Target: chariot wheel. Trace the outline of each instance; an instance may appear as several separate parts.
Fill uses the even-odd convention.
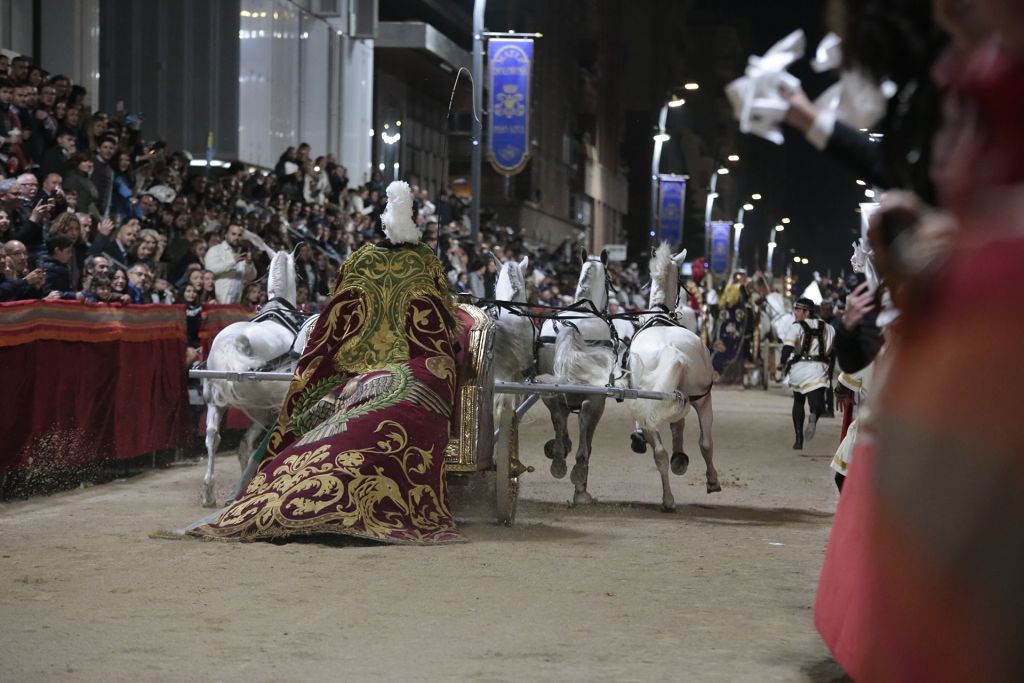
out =
[[[511,415],[506,415],[499,426],[499,431],[495,451],[495,481],[494,488],[496,517],[498,522],[506,526],[513,526],[515,519],[519,493],[519,475],[523,469],[518,459],[518,419]]]

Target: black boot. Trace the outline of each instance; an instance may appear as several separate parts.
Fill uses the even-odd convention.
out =
[[[804,438],[809,441],[813,439],[816,431],[816,424],[818,419],[818,415],[812,412],[809,416],[808,423],[806,428],[804,432]]]
[[[803,429],[803,418],[799,419],[794,416],[793,421],[796,436],[793,448],[795,450],[802,450],[804,438]]]

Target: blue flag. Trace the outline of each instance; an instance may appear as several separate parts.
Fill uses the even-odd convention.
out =
[[[713,274],[717,276],[723,276],[727,274],[729,264],[730,242],[732,223],[727,221],[711,222],[711,248],[710,269]]]
[[[680,176],[668,175],[659,175],[660,183],[659,212],[658,216],[660,240],[674,246],[680,242],[683,232],[685,205],[686,179]]]
[[[513,175],[523,170],[529,158],[529,132],[530,82],[533,47],[533,39],[491,39],[488,44],[489,88],[488,118],[489,136],[488,156],[493,167],[502,174]]]

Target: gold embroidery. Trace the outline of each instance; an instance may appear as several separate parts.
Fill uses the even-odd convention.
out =
[[[441,356],[433,356],[426,359],[425,364],[429,372],[439,379],[446,380],[454,378],[455,374],[455,363],[451,356],[443,355]]]

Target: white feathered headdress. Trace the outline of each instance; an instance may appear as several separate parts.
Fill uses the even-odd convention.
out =
[[[420,242],[421,232],[413,220],[413,200],[409,185],[403,181],[394,181],[388,185],[386,192],[388,201],[384,212],[381,218],[384,233],[393,244]]]

